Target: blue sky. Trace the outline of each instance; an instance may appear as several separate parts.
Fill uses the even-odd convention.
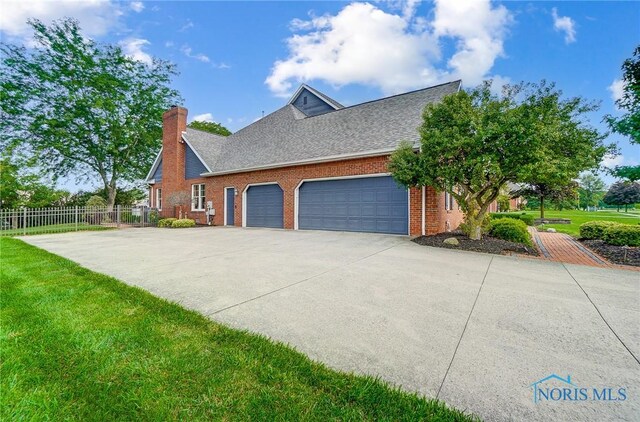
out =
[[[121,44],[128,53],[142,61],[154,56],[175,62],[181,72],[173,83],[181,93],[191,118],[213,119],[235,131],[282,106],[300,83],[305,82],[347,105],[459,78],[467,88],[489,77],[499,82],[538,81],[543,78],[554,82],[569,96],[578,95],[601,102],[601,111],[590,116],[593,126],[605,128],[601,121],[605,113],[617,114],[612,97],[620,90],[621,65],[640,41],[640,4],[632,2],[497,2],[489,0],[361,2],[261,2],[169,1],[117,2],[104,0],[25,2],[4,3],[0,26],[2,38],[19,41],[28,39],[24,21],[31,16],[47,21],[65,16],[75,16],[90,36],[101,41]],[[612,134],[608,141],[618,143],[621,155],[607,160],[608,165],[623,164],[631,165],[640,163],[640,147]]]

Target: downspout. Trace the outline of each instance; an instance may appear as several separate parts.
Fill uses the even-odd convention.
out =
[[[426,199],[425,201],[426,193],[426,189],[424,185],[422,188],[422,212],[421,219],[422,217],[421,224],[421,228],[422,236],[426,236],[425,217],[425,211],[426,213],[425,207]]]

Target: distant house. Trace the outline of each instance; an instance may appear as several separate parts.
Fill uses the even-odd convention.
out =
[[[207,223],[207,214],[214,225],[231,225],[243,227],[269,227],[299,230],[308,229],[387,233],[409,235],[432,234],[457,228],[464,216],[449,194],[437,193],[432,187],[407,189],[397,184],[390,176],[387,166],[390,155],[403,140],[419,145],[418,128],[422,121],[422,112],[425,106],[459,90],[461,81],[456,81],[348,107],[303,84],[283,107],[229,136],[225,137],[187,128],[187,109],[180,107],[170,108],[163,116],[163,146],[148,174],[147,181],[150,187],[150,202],[165,216],[175,216],[176,208],[169,205],[168,198],[187,193],[192,197],[190,207],[183,207],[189,217],[202,224]]]

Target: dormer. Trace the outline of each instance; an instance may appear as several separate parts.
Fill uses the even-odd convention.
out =
[[[343,108],[341,104],[327,96],[305,84],[302,84],[287,103],[294,106],[308,117],[314,116],[337,110]]]

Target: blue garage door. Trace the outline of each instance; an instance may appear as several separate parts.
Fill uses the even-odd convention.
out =
[[[246,214],[247,220],[246,225],[249,227],[262,227],[283,228],[283,190],[276,184],[268,185],[253,186],[248,189],[246,195]]]
[[[298,228],[303,229],[312,229],[401,234],[408,234],[408,196],[406,188],[401,187],[389,176],[375,177],[309,182],[303,183],[299,189]]]

